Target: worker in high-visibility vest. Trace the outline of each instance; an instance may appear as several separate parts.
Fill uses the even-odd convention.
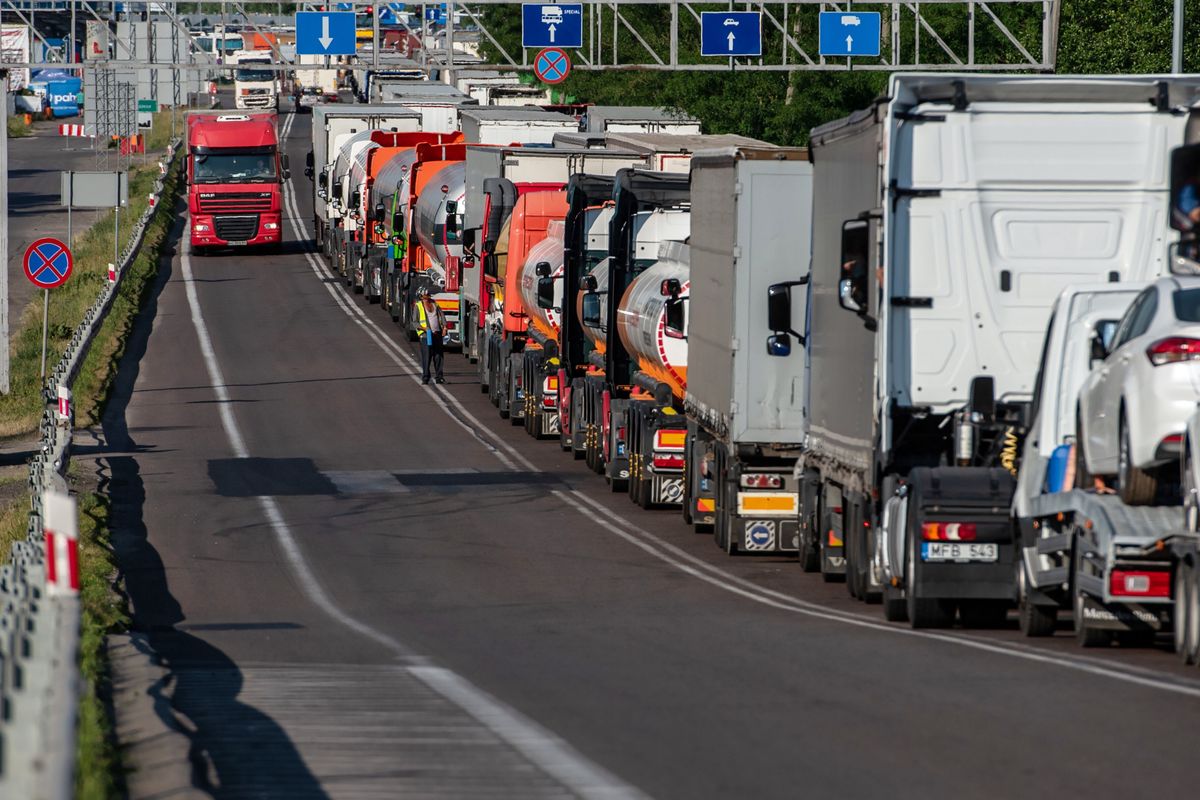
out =
[[[432,365],[436,383],[445,384],[443,373],[444,350],[443,345],[446,322],[444,313],[432,298],[428,289],[421,289],[416,305],[417,331],[420,345],[422,372],[422,384],[429,384]]]

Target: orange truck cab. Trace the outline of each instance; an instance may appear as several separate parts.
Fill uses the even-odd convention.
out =
[[[282,183],[289,175],[286,155],[280,155],[275,112],[227,114],[193,113],[187,117],[187,151],[186,170],[190,241],[193,253],[200,255],[219,247],[266,246],[277,250],[282,242]]]
[[[487,360],[489,372],[487,383],[492,400],[498,407],[502,418],[510,418],[516,425],[524,419],[524,391],[520,356],[528,338],[529,310],[525,308],[520,289],[521,274],[531,250],[547,236],[551,221],[562,221],[568,209],[566,191],[559,190],[533,191],[519,196],[507,221],[501,229],[494,248],[483,260],[483,272],[488,291]]]

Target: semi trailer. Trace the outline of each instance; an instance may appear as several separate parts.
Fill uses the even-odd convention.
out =
[[[461,108],[459,116],[461,129],[467,142],[483,145],[514,146],[529,144],[550,144],[555,133],[577,130],[577,122],[567,115],[535,108],[520,107],[478,106]]]
[[[801,485],[801,526],[826,578],[843,573],[852,596],[886,602],[885,613],[918,627],[950,625],[958,611],[966,625],[993,623],[1005,614],[1014,596],[1015,558],[1009,515],[1022,439],[1026,433],[1038,353],[1053,297],[1072,282],[1137,280],[1165,270],[1167,151],[1180,142],[1199,83],[1196,78],[924,75],[892,75],[885,98],[864,111],[813,130],[811,143],[814,171],[813,251],[806,346],[786,357],[810,361],[808,434],[794,474]]]
[[[330,241],[328,231],[330,227],[333,202],[329,174],[342,144],[351,136],[365,130],[380,130],[392,132],[414,132],[422,130],[420,113],[400,107],[347,105],[343,106],[318,106],[313,109],[311,126],[312,146],[307,158],[305,173],[313,182],[314,227],[318,249],[328,254]]]
[[[811,249],[811,226],[813,169],[805,149],[739,147],[698,153],[691,161],[692,218],[689,317],[704,322],[688,328],[688,381],[683,407],[687,419],[686,474],[682,503],[685,522],[712,527],[717,544],[727,551],[799,551],[800,484],[793,472],[807,431],[807,364],[800,351],[793,357],[771,357],[764,343],[774,330],[785,330],[770,343],[776,354],[808,343],[804,304],[796,304],[793,316],[779,315],[787,310],[786,295],[769,295],[769,286],[780,284],[802,291],[807,287]]]

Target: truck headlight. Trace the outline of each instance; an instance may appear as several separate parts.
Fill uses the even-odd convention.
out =
[[[279,229],[279,224],[274,222],[265,222],[263,225],[264,230],[273,231]]]
[[[196,232],[209,232],[211,229],[209,225],[204,223],[196,223],[192,229]]]

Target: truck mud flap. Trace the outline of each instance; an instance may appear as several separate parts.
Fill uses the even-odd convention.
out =
[[[682,504],[684,494],[683,475],[663,475],[653,474],[651,478],[651,502],[657,505],[678,506]]]
[[[1086,593],[1083,596],[1083,612],[1087,627],[1093,629],[1132,632],[1159,632],[1167,629],[1170,623],[1167,617],[1166,607],[1161,605],[1151,606],[1139,604],[1106,604]]]

